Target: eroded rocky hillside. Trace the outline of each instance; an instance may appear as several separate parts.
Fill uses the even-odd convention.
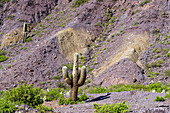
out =
[[[6,90],[9,88],[14,88],[23,83],[32,84],[35,86],[40,86],[44,89],[50,88],[62,87],[66,86],[62,77],[62,66],[67,66],[70,70],[69,74],[71,74],[74,53],[78,52],[80,55],[80,66],[85,65],[88,72],[85,86],[98,86],[107,87],[118,84],[148,84],[160,81],[164,84],[170,83],[170,35],[169,31],[170,29],[169,12],[170,4],[168,0],[89,0],[81,5],[75,4],[74,0],[73,1],[67,0],[11,0],[6,2],[2,0],[0,3],[0,9],[1,13],[0,18],[0,36],[1,48],[0,57],[4,55],[8,57],[0,62],[0,90]],[[27,22],[27,36],[26,43],[23,43],[23,24]],[[140,97],[140,91],[135,98]]]
[[[1,48],[6,51],[6,55],[10,57],[5,62],[1,62],[1,89],[12,87],[16,87],[18,82],[34,83],[37,86],[42,85],[41,83],[45,81],[49,81],[53,87],[56,87],[56,80],[52,78],[57,75],[57,76],[61,77],[61,69],[63,65],[72,64],[73,55],[76,51],[81,54],[81,63],[87,66],[89,71],[88,78],[91,79],[94,84],[105,86],[105,87],[121,83],[129,84],[134,83],[144,83],[148,84],[152,81],[161,81],[165,83],[170,82],[169,75],[165,74],[170,69],[169,62],[169,20],[169,4],[167,0],[145,2],[141,0],[139,1],[116,1],[108,0],[104,1],[90,0],[86,3],[78,7],[74,6],[73,2],[65,1],[42,1],[36,0],[38,1],[20,1],[12,2],[12,1],[5,3],[1,9],[3,13],[1,17]],[[29,23],[28,37],[31,41],[22,44],[22,28],[23,22]],[[47,88],[48,83],[42,86]],[[14,15],[10,18],[7,18],[12,15]]]

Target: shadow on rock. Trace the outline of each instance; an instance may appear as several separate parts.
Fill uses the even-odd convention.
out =
[[[96,98],[89,100],[85,101],[87,104],[87,102],[91,102],[103,100],[111,97],[109,95],[112,93],[108,93],[104,96],[100,96]]]

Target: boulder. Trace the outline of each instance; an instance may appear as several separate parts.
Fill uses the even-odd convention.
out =
[[[136,34],[138,33],[130,32],[132,33],[129,33],[122,37],[122,39],[118,39],[123,41],[119,44],[119,42],[116,43],[118,47],[119,48],[115,49],[114,45],[113,48],[111,52],[110,51],[110,56],[107,58],[103,57],[108,60],[103,60],[103,61],[100,66],[93,71],[94,76],[96,77],[103,72],[114,65],[115,64],[121,60],[127,58],[134,62],[134,63],[138,63],[141,66],[139,61],[138,60],[139,57],[141,52],[145,50],[147,47],[149,38],[149,34],[146,32],[139,34],[141,33]]]
[[[74,53],[76,53],[76,52],[80,54],[81,52],[82,54],[88,51],[88,48],[87,47],[92,43],[91,41],[92,37],[89,33],[84,30],[80,29],[80,30],[72,28],[68,28],[58,32],[55,36],[57,37],[58,41],[59,50],[62,55],[67,59],[72,61],[73,59]]]
[[[145,79],[143,75],[143,69],[140,68],[137,64],[130,60],[126,58],[127,59],[123,59],[119,61],[119,62],[114,65],[113,65],[100,74],[97,78],[96,76],[94,83],[98,85],[100,85],[104,87],[108,87],[113,85],[122,84],[131,84],[136,82],[140,82],[144,80]]]

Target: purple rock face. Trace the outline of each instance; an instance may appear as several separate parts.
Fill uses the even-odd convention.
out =
[[[53,76],[62,74],[60,72],[62,65],[68,63],[68,62],[61,54],[56,43],[57,39],[46,42],[44,40],[48,39],[59,31],[69,27],[74,27],[78,29],[84,29],[88,31],[88,33],[94,35],[94,44],[90,45],[86,54],[86,58],[85,65],[90,67],[91,73],[96,69],[103,66],[104,61],[112,56],[115,50],[119,50],[120,46],[124,41],[126,34],[133,32],[140,33],[148,32],[150,37],[148,47],[147,49],[140,53],[138,59],[142,65],[145,73],[143,71],[137,64],[127,59],[121,60],[117,64],[113,65],[98,76],[99,77],[94,78],[94,83],[107,87],[115,84],[122,83],[129,84],[127,83],[141,82],[145,80],[146,84],[148,84],[152,81],[156,82],[161,81],[168,82],[168,76],[164,76],[164,72],[169,69],[169,64],[170,60],[169,57],[165,57],[169,51],[169,39],[166,37],[169,31],[168,10],[168,0],[156,0],[146,4],[142,7],[138,5],[145,0],[136,1],[132,0],[126,0],[124,4],[120,4],[120,1],[106,0],[99,2],[96,0],[90,0],[86,3],[75,9],[71,8],[72,2],[68,2],[64,0],[42,0],[29,1],[27,0],[22,1],[20,0],[14,3],[10,2],[5,4],[2,9],[4,13],[1,15],[2,23],[0,30],[5,34],[9,31],[23,24],[23,22],[17,22],[23,20],[29,22],[37,23],[41,21],[42,26],[37,26],[29,35],[33,38],[29,43],[12,45],[13,47],[2,48],[9,53],[5,54],[10,58],[6,61],[1,63],[3,68],[0,72],[0,89],[4,89],[6,87],[16,87],[17,82],[24,80],[27,84],[33,83],[37,86],[43,82],[49,80],[51,81],[54,88],[56,81],[51,79]],[[148,72],[145,66],[148,64],[152,66],[149,70],[160,75],[154,77],[155,79],[148,77],[149,79],[144,79]],[[151,63],[158,63],[159,59],[163,61],[160,66],[153,67]],[[50,13],[47,20],[42,21],[44,17]],[[91,79],[94,75],[89,73],[87,76]],[[26,50],[21,50],[20,47],[26,47]],[[152,52],[156,47],[159,51]],[[111,20],[112,19],[112,24],[107,25]],[[109,17],[105,16],[108,11]],[[59,5],[53,10],[57,4]],[[11,67],[7,67],[10,63]],[[1,33],[0,37],[2,37]]]
[[[120,61],[103,72],[97,77],[96,76],[95,81],[94,83],[98,85],[100,84],[101,85],[105,87],[107,87],[118,84],[131,84],[135,82],[142,82],[144,79],[143,71],[137,64],[133,62],[128,59],[124,59]]]
[[[12,2],[12,1],[5,4],[3,6],[0,10],[1,11],[3,12],[0,17],[1,22],[0,25],[0,32],[1,30],[4,34],[17,27],[22,25],[23,24],[22,22],[34,23],[38,23],[43,19],[49,14],[51,13],[51,12],[57,4],[57,1],[55,0],[21,0],[17,0],[16,2]],[[0,37],[1,39],[1,34]]]

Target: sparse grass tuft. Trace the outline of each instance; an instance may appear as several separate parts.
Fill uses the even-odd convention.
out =
[[[154,100],[155,101],[165,101],[165,98],[163,97],[156,96]]]
[[[75,0],[73,3],[73,7],[78,7],[83,4],[89,1],[90,0]]]
[[[162,92],[163,90],[167,91],[165,90],[170,90],[170,87],[168,86],[164,86],[160,83],[162,82],[158,82],[156,83],[152,83],[148,85],[145,85],[139,84],[140,85],[136,84],[130,84],[126,85],[122,84],[114,85],[110,87],[106,88],[100,87],[91,87],[86,90],[90,93],[95,93],[93,94],[100,93],[114,92],[129,91],[135,90],[142,91],[140,90],[149,91],[155,90],[157,92]]]
[[[112,105],[105,104],[101,106],[97,105],[99,104],[94,103],[93,105],[93,109],[95,109],[95,112],[93,113],[122,113],[129,112],[129,110],[127,110],[129,106],[125,104],[125,101],[121,102],[120,104],[116,103],[110,104]]]
[[[88,99],[87,95],[83,94],[79,97],[78,98],[76,102],[71,99],[70,97],[66,99],[62,96],[62,98],[61,96],[58,102],[59,105],[64,105],[73,104],[84,103],[85,100]]]

